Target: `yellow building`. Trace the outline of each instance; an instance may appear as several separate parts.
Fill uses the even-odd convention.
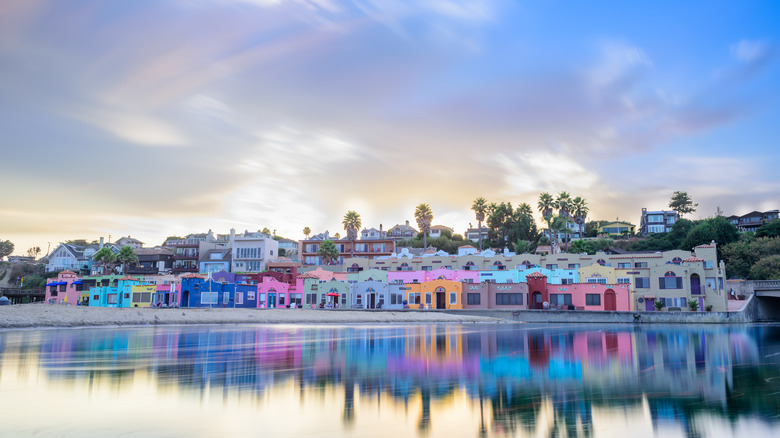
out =
[[[420,283],[410,283],[406,284],[406,298],[410,308],[417,309],[462,309],[461,294],[462,296],[462,282],[438,279],[436,280]]]
[[[636,226],[627,222],[619,221],[615,221],[599,226],[598,230],[598,234],[606,234],[616,236],[627,234],[634,234]]]
[[[148,307],[151,305],[156,289],[156,285],[132,285],[131,288],[131,300],[130,307]]]

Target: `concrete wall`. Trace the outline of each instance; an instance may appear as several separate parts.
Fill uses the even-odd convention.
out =
[[[523,310],[510,311],[494,310],[467,310],[463,309],[453,313],[492,317],[517,322],[542,323],[596,323],[600,324],[607,323],[659,323],[666,324],[681,323],[685,324],[732,323],[743,323],[756,321],[755,316],[755,311],[731,312],[678,312],[674,311],[650,312],[640,311],[636,312],[578,311]]]

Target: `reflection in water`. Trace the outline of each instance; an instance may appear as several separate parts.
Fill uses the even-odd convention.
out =
[[[228,432],[241,436],[353,435],[360,436],[606,436],[629,433],[633,436],[780,436],[780,326],[696,327],[645,326],[595,330],[591,327],[521,325],[305,326],[179,327],[0,332],[0,402],[9,421],[0,422],[0,436],[56,435],[221,436]]]

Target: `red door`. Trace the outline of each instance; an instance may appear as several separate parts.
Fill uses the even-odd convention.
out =
[[[604,310],[609,311],[613,311],[617,310],[616,307],[616,295],[613,289],[608,289],[604,295]]]

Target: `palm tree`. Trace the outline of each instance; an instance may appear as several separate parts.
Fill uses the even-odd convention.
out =
[[[559,194],[555,202],[556,207],[559,211],[559,215],[569,218],[572,205],[572,200],[570,194],[564,191]]]
[[[351,256],[354,257],[354,252],[355,242],[357,238],[357,233],[361,226],[361,221],[360,216],[357,212],[353,211],[348,211],[344,217],[342,224],[344,225],[344,228],[347,232],[347,236],[348,240],[352,241],[351,246]]]
[[[340,240],[341,238],[340,232],[339,234],[338,232],[334,234],[334,236],[336,240]]]
[[[93,260],[101,265],[103,275],[107,275],[109,273],[113,270],[113,266],[117,259],[116,253],[106,246],[104,246],[93,255]]]
[[[479,197],[475,199],[471,208],[475,213],[476,218],[478,221],[479,242],[479,246],[480,252],[482,249],[482,243],[481,222],[485,219],[485,215],[487,210],[487,202],[483,197]]]
[[[564,233],[565,237],[565,241],[566,245],[565,252],[568,252],[569,244],[569,240],[568,238],[571,233],[571,231],[568,226],[569,223],[572,223],[572,219],[562,215],[554,217],[551,224],[551,231],[554,231],[556,238],[560,233]]]
[[[574,222],[578,224],[580,229],[579,235],[581,240],[584,236],[584,227],[589,209],[586,202],[584,198],[577,196],[572,201],[571,211],[574,217]]]
[[[339,254],[338,248],[337,248],[332,240],[326,238],[320,245],[320,247],[317,253],[322,258],[323,264],[329,265],[333,263],[333,261],[338,260]]]
[[[423,234],[424,242],[424,248],[427,248],[427,235],[430,231],[433,217],[433,213],[429,205],[425,203],[420,203],[416,208],[414,214],[418,226]]]
[[[552,218],[554,209],[558,207],[554,197],[547,192],[543,192],[545,193],[540,194],[539,200],[537,204],[538,209],[541,213],[544,219],[548,224],[548,232],[552,233],[551,226]],[[551,233],[550,238],[551,250],[553,245],[553,238]]]
[[[307,240],[309,239],[309,236],[311,232],[311,230],[307,225],[303,230],[303,234],[305,235]]]
[[[126,245],[121,248],[119,253],[116,258],[122,265],[122,274],[126,273],[126,265],[133,265],[137,264],[139,260],[132,247]]]

